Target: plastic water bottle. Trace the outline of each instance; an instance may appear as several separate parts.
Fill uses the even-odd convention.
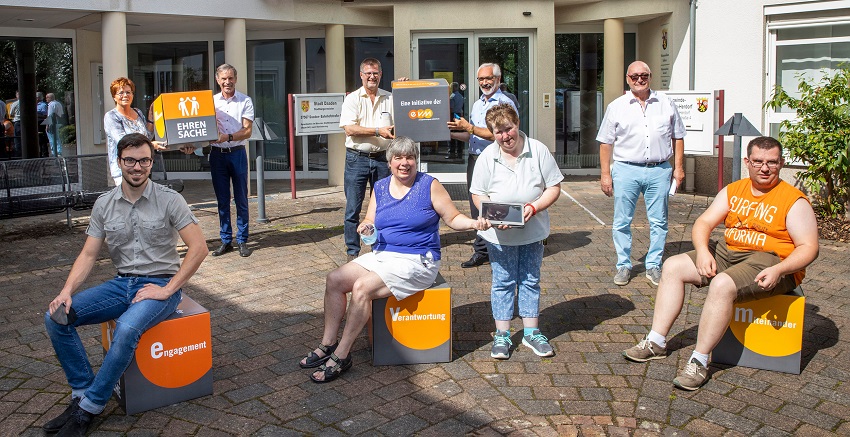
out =
[[[360,237],[362,242],[367,245],[372,245],[377,241],[378,235],[378,231],[376,227],[372,224],[367,224],[364,229],[360,233]]]

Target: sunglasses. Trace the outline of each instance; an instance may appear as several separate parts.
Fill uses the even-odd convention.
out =
[[[642,73],[640,74],[632,74],[627,76],[633,81],[643,80],[645,81],[649,79],[651,74],[647,73]]]

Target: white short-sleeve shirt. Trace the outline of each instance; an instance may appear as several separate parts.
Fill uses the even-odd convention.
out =
[[[254,109],[252,99],[244,94],[236,91],[232,97],[227,99],[220,93],[214,95],[214,102],[216,114],[216,120],[220,134],[232,134],[237,132],[243,128],[243,119],[254,120]],[[248,139],[227,141],[214,145],[214,147],[230,148],[248,144]]]
[[[389,122],[388,126],[393,124],[392,94],[379,88],[374,104],[363,86],[355,91],[345,96],[341,110],[340,127],[355,125],[372,128],[379,127],[384,127],[381,118],[383,113],[389,114]],[[346,136],[346,148],[367,152],[385,151],[389,145],[390,140],[378,137],[357,136],[356,140],[351,136]]]
[[[673,155],[672,139],[684,139],[686,132],[685,127],[675,105],[667,95],[661,92],[651,91],[645,110],[630,91],[617,98],[608,105],[596,139],[601,143],[613,145],[613,160],[641,163],[650,163],[666,161]]]
[[[492,201],[526,203],[531,202],[539,198],[546,188],[559,184],[564,178],[549,149],[539,141],[529,138],[521,132],[524,144],[522,153],[518,156],[513,169],[504,164],[501,155],[499,145],[495,142],[485,148],[476,161],[469,192],[478,195],[487,195]],[[494,228],[477,232],[487,241],[501,245],[519,246],[543,240],[549,235],[550,222],[547,209],[531,217],[524,227],[501,230]]]

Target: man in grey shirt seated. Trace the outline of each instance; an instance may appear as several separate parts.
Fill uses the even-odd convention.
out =
[[[149,180],[154,153],[153,145],[145,135],[134,133],[123,137],[117,144],[118,159],[124,182],[96,200],[93,207],[84,247],[75,262],[59,295],[49,303],[49,311],[44,315],[47,331],[72,391],[70,404],[66,410],[43,426],[46,432],[59,432],[58,436],[85,435],[93,416],[102,412],[117,382],[130,363],[142,334],[174,312],[181,299],[181,288],[196,271],[209,251],[198,223],[182,196],[172,190]],[[117,321],[111,345],[98,372],[94,373],[76,328],[80,326],[102,323],[113,319]],[[93,268],[104,241],[118,273],[114,279],[75,294]],[[182,266],[177,251],[178,235],[188,247]]]

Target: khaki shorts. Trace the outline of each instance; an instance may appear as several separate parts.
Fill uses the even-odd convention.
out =
[[[731,251],[727,247],[724,239],[719,242],[713,241],[709,242],[709,248],[716,262],[716,274],[724,273],[731,277],[737,289],[737,296],[735,302],[745,302],[788,293],[797,287],[792,274],[786,275],[780,278],[776,286],[770,290],[761,289],[755,281],[755,277],[764,269],[780,263],[780,258],[773,252],[743,251]],[[708,286],[712,278],[701,276],[701,282],[698,287]],[[695,250],[686,253],[696,265],[697,254]]]

